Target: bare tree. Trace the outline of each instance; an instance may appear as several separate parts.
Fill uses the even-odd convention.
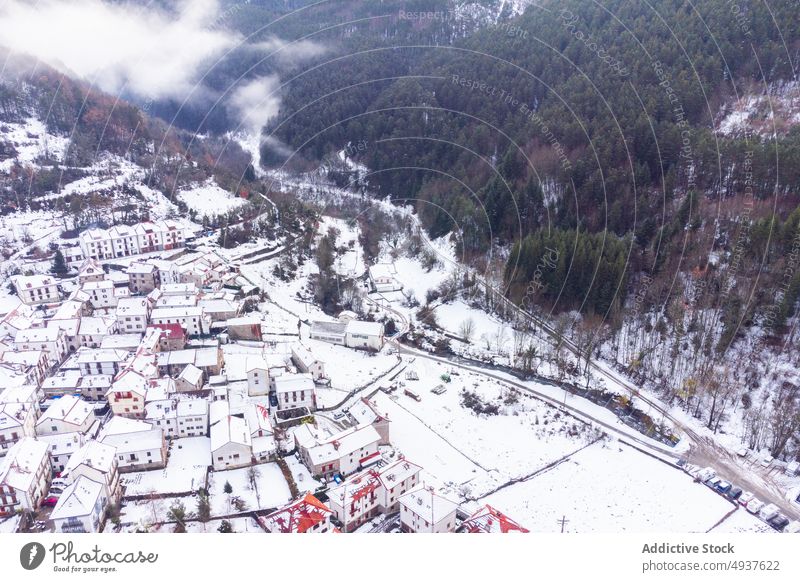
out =
[[[459,334],[463,340],[467,342],[470,342],[475,330],[475,324],[473,318],[468,318],[462,322],[459,328]]]

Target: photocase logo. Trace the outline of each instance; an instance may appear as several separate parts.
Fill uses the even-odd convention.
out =
[[[23,546],[20,552],[20,562],[23,568],[27,570],[33,570],[39,567],[42,563],[45,557],[46,551],[43,545],[37,542],[30,542]]]

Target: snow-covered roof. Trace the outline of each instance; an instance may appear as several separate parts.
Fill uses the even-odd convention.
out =
[[[292,345],[291,350],[292,356],[298,360],[303,366],[309,367],[318,361],[318,360],[307,347],[298,342]]]
[[[367,425],[360,427],[352,427],[324,439],[320,439],[317,433],[305,423],[299,427],[295,433],[295,437],[300,445],[307,449],[310,458],[314,465],[324,464],[329,461],[342,458],[357,450],[379,442],[381,437],[372,425]]]
[[[122,349],[128,351],[135,351],[139,346],[142,340],[141,334],[112,334],[104,337],[101,342],[101,349]]]
[[[193,294],[197,292],[197,287],[192,283],[165,283],[160,286],[161,295],[182,295]]]
[[[16,489],[27,491],[30,487],[38,471],[48,454],[48,448],[47,444],[30,437],[24,437],[11,447],[6,455],[0,462],[0,483]]]
[[[109,444],[95,440],[90,440],[69,457],[61,476],[65,476],[73,471],[81,465],[85,465],[103,473],[108,473],[112,471],[116,452],[116,448]]]
[[[305,374],[286,374],[279,376],[274,379],[275,391],[277,394],[297,391],[313,391],[315,387],[312,375],[305,372]]]
[[[54,390],[73,389],[77,388],[80,383],[82,377],[80,372],[76,370],[63,370],[45,379],[42,383],[42,389],[46,391],[49,390]]]
[[[209,404],[207,400],[199,398],[191,398],[187,399],[182,399],[177,401],[176,411],[179,417],[194,416],[204,416],[208,415],[209,409]]]
[[[152,425],[146,422],[119,416],[114,416],[104,425],[98,439],[102,441],[107,436],[136,433],[140,433],[152,430]]]
[[[189,306],[187,307],[158,307],[152,311],[151,317],[153,320],[186,317],[200,317],[202,314],[202,308]]]
[[[151,274],[155,271],[157,271],[157,267],[153,264],[142,262],[135,262],[130,265],[126,271],[129,274]]]
[[[272,434],[273,430],[268,408],[264,405],[253,403],[248,406],[245,411],[245,419],[247,420],[251,435],[256,435],[259,431],[263,431],[266,433]]]
[[[213,453],[229,443],[240,444],[249,447],[253,446],[250,433],[247,423],[244,419],[230,415],[211,426],[210,436],[211,440],[211,449]]]
[[[405,459],[400,459],[376,471],[381,482],[387,489],[391,489],[396,485],[421,472],[421,467]]]
[[[21,426],[28,414],[30,409],[28,404],[20,402],[0,402],[0,429],[7,429]]]
[[[399,503],[409,511],[417,515],[429,523],[434,524],[439,522],[446,518],[458,508],[458,504],[435,493],[430,489],[421,487],[408,492],[399,498]]]
[[[40,328],[20,329],[16,334],[14,339],[15,343],[38,343],[55,342],[63,332],[59,329],[54,327],[47,327],[45,328]]]
[[[349,334],[358,334],[372,336],[382,336],[384,332],[383,323],[352,320],[346,324],[346,332]]]
[[[188,364],[183,370],[179,376],[179,378],[192,385],[198,385],[202,379],[203,374],[202,370],[201,370],[192,364]]]
[[[77,360],[78,364],[91,363],[96,363],[113,362],[120,363],[126,361],[130,356],[130,352],[125,350],[117,349],[87,348],[80,348],[77,353]]]
[[[38,350],[25,350],[23,351],[7,351],[2,354],[2,361],[8,363],[16,363],[28,366],[37,366],[40,362],[42,358],[46,358],[45,352]]]
[[[111,334],[113,329],[116,325],[116,319],[109,317],[85,317],[81,319],[79,331],[79,335],[88,335],[92,336],[99,335],[106,335]]]
[[[82,433],[74,432],[69,433],[47,434],[37,436],[37,440],[47,443],[51,456],[55,456],[67,454],[72,455],[83,445],[85,437]]]
[[[117,318],[129,316],[146,316],[149,308],[147,299],[143,297],[127,297],[119,299],[116,309],[116,314]]]
[[[112,281],[108,280],[102,280],[98,281],[89,281],[82,284],[81,289],[87,292],[90,292],[96,290],[105,290],[112,289],[114,285]]]
[[[103,485],[81,475],[64,490],[50,516],[50,519],[56,520],[87,516],[92,514],[103,491]]]
[[[312,323],[310,332],[312,335],[317,334],[325,334],[344,335],[347,325],[346,323],[337,322],[315,321]]]
[[[42,275],[19,275],[12,278],[14,285],[17,289],[35,289],[58,285],[52,276]]]
[[[149,383],[147,379],[137,372],[130,369],[126,369],[117,376],[107,394],[112,394],[118,392],[134,392],[142,396],[146,396]]]
[[[90,404],[80,398],[73,395],[66,395],[58,399],[45,410],[37,422],[37,427],[42,426],[49,422],[54,420],[77,426],[82,426],[89,418],[93,416],[93,410]]]
[[[161,449],[164,441],[163,430],[160,428],[155,428],[147,423],[141,423],[148,426],[150,430],[145,430],[129,433],[101,435],[100,439],[103,443],[115,446],[117,455],[134,452]]]

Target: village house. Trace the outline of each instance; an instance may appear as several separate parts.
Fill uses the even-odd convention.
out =
[[[393,264],[387,263],[379,263],[369,267],[369,279],[373,289],[374,290],[381,293],[386,292],[390,292],[402,290],[403,286],[396,278],[396,270]]]
[[[164,250],[163,241],[163,237],[161,229],[158,225],[150,222],[136,224],[134,228],[137,238],[137,242],[140,253],[149,253],[157,251]]]
[[[206,348],[188,349],[157,353],[157,364],[160,371],[169,375],[174,376],[180,374],[187,365],[191,364],[203,371],[206,377],[218,375],[222,369],[223,363],[222,350],[218,347],[204,347]]]
[[[147,298],[141,297],[128,297],[130,298],[121,299],[117,305],[116,312],[116,318],[120,331],[124,333],[136,333],[143,334],[146,330],[151,312],[151,305]]]
[[[79,370],[71,369],[58,370],[59,371],[45,379],[41,386],[42,391],[45,398],[61,397],[67,394],[76,394],[82,377]]]
[[[88,294],[90,303],[94,309],[102,309],[114,307],[118,304],[119,298],[115,291],[114,283],[106,279],[98,281],[90,281],[85,283],[81,286],[81,290]]]
[[[78,335],[78,340],[81,346],[92,348],[99,348],[104,338],[108,335],[114,334],[118,329],[117,321],[115,317],[101,316],[96,317],[85,317],[81,319]]]
[[[243,340],[262,341],[262,326],[263,322],[260,317],[254,316],[244,316],[230,319],[225,322],[230,339],[235,340]]]
[[[101,264],[95,259],[87,259],[83,261],[78,270],[77,280],[80,287],[87,283],[103,281],[105,278],[105,272]]]
[[[76,432],[84,434],[88,433],[95,420],[93,408],[89,403],[74,395],[65,395],[52,402],[42,414],[36,424],[36,431],[38,435]]]
[[[265,462],[275,457],[277,453],[277,446],[274,437],[274,432],[270,417],[268,408],[260,404],[250,404],[245,411],[244,416],[250,431],[253,455],[257,462]]]
[[[114,380],[111,387],[106,394],[106,398],[114,415],[130,418],[143,418],[145,413],[144,407],[149,383],[147,379],[138,372],[131,369],[125,369]]]
[[[296,444],[302,460],[313,475],[328,478],[338,473],[345,476],[353,473],[377,462],[380,458],[378,447],[380,436],[372,425],[368,425],[349,428],[331,436],[323,436],[319,431],[308,424],[301,424],[294,433]]]
[[[239,312],[240,305],[236,302],[225,299],[200,299],[198,303],[199,306],[212,322],[221,321],[225,321],[236,318]]]
[[[114,252],[109,234],[106,230],[97,228],[92,228],[84,231],[79,234],[79,243],[83,254],[87,259],[104,260],[114,258]]]
[[[156,307],[151,314],[151,321],[155,324],[167,324],[176,323],[181,325],[186,331],[189,336],[198,335],[205,335],[208,331],[210,322],[207,322],[201,307]]]
[[[351,532],[371,519],[379,513],[390,513],[399,510],[399,498],[419,484],[421,467],[404,459],[400,459],[380,469],[373,469],[354,475],[328,492],[329,505],[344,531]]]
[[[79,245],[72,246],[64,246],[61,248],[67,267],[73,271],[78,268],[85,258]]]
[[[132,358],[129,351],[117,349],[81,348],[77,353],[77,361],[78,367],[82,375],[86,376],[91,375],[110,375],[115,376],[127,363]]]
[[[291,355],[292,361],[300,372],[310,374],[315,382],[325,378],[324,364],[314,356],[312,352],[306,347],[299,343],[294,343],[291,348]]]
[[[0,401],[0,456],[6,455],[9,449],[22,438],[35,435],[36,420],[39,412],[38,403]],[[4,392],[1,396],[7,396]]]
[[[105,396],[112,384],[113,380],[113,376],[109,375],[91,375],[89,376],[81,376],[79,384],[77,389],[76,394],[90,401],[97,401],[104,400]]]
[[[192,364],[188,364],[182,371],[175,381],[176,389],[179,392],[194,392],[202,389],[203,385],[203,371]]]
[[[207,400],[200,398],[186,398],[177,400],[176,410],[177,428],[177,438],[194,437],[208,436],[209,413],[209,404]]]
[[[129,278],[129,285],[131,292],[141,294],[147,294],[160,285],[160,277],[158,268],[153,264],[145,262],[137,262],[130,265],[126,271]]]
[[[274,379],[274,386],[278,404],[278,410],[284,410],[300,408],[306,407],[310,411],[316,410],[316,404],[315,385],[311,374],[284,374]]]
[[[106,230],[111,241],[112,251],[115,257],[123,257],[135,255],[139,253],[139,251],[136,234],[134,228],[128,225],[117,225]]]
[[[178,433],[176,403],[174,399],[170,398],[149,400],[145,404],[145,409],[144,420],[154,427],[162,429],[167,439],[176,438]]]
[[[66,487],[59,498],[50,516],[54,526],[56,533],[95,533],[100,531],[105,515],[105,509],[108,504],[108,499],[104,493],[102,484],[91,480],[84,476],[80,476]]]
[[[318,321],[312,322],[310,330],[310,338],[313,339],[357,349],[363,349],[378,351],[382,348],[384,341],[384,328],[382,323],[351,320],[345,322],[324,322]]]
[[[109,500],[116,501],[121,497],[121,484],[118,460],[114,446],[94,440],[90,440],[83,445],[70,457],[61,474],[61,479],[69,483],[81,476],[88,478],[103,485],[105,495]]]
[[[164,431],[151,425],[146,422],[115,416],[104,426],[97,439],[102,443],[114,447],[120,472],[125,472],[156,469],[162,469],[166,466],[167,452],[167,446]]]
[[[490,505],[484,505],[461,524],[459,531],[465,533],[529,533],[529,530],[519,524]]]
[[[26,366],[26,375],[29,379],[28,381],[40,386],[45,379],[49,367],[46,352],[38,350],[32,350],[28,351],[5,351],[0,358],[0,362],[7,364],[16,364]]]
[[[39,350],[46,352],[49,366],[53,366],[59,364],[64,358],[68,351],[66,338],[64,332],[57,328],[32,328],[18,331],[14,339],[14,346],[17,351]]]
[[[76,351],[80,346],[80,338],[79,334],[81,319],[80,317],[72,319],[52,319],[47,321],[46,327],[60,330],[64,332],[65,339],[68,353]]]
[[[333,527],[330,520],[332,512],[328,507],[309,493],[301,498],[261,519],[261,524],[267,532],[274,533],[327,533],[332,531]]]
[[[87,437],[83,433],[75,432],[70,433],[66,433],[43,435],[37,435],[37,439],[47,444],[53,471],[62,473],[70,458],[86,441]]]
[[[420,487],[407,493],[399,498],[401,530],[407,533],[452,533],[455,529],[458,504],[443,497],[433,492],[432,488]]]
[[[249,428],[245,420],[228,414],[218,421],[212,424],[210,428],[211,447],[213,468],[217,471],[247,466],[252,463],[252,443]]]
[[[28,305],[35,305],[58,302],[61,298],[61,294],[57,282],[52,276],[46,275],[17,275],[11,279],[18,296],[21,301]]]
[[[36,510],[49,487],[51,472],[51,467],[47,444],[30,437],[24,437],[17,442],[0,461],[0,518],[12,515],[22,510]]]
[[[179,324],[175,323],[173,324],[150,324],[147,329],[154,329],[160,331],[158,343],[160,351],[164,352],[176,350],[182,350],[186,346],[187,340],[187,335],[185,329]]]
[[[353,417],[358,425],[371,424],[376,430],[381,438],[379,445],[390,445],[390,422],[387,415],[381,412],[373,401],[366,398],[361,398],[352,404],[348,410],[349,415]]]
[[[248,394],[250,397],[267,395],[270,390],[270,381],[269,366],[263,357],[259,356],[251,356],[246,359],[246,366],[248,389]]]

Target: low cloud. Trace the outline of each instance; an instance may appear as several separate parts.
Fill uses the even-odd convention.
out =
[[[240,33],[227,29],[231,8],[222,11],[218,0],[176,0],[165,7],[128,1],[92,0],[7,0],[0,4],[0,43],[15,53],[28,54],[66,73],[93,83],[106,92],[131,96],[141,101],[172,99],[181,102],[215,97],[218,93],[203,83],[203,76],[214,63],[230,51],[244,49],[273,54],[278,63],[291,65],[324,52],[321,46],[309,41],[289,43],[274,36],[260,42],[245,44],[246,40]],[[228,108],[237,113],[243,126],[256,133],[279,108],[279,96],[272,91],[280,84],[276,75],[253,79],[243,79],[229,91]]]

